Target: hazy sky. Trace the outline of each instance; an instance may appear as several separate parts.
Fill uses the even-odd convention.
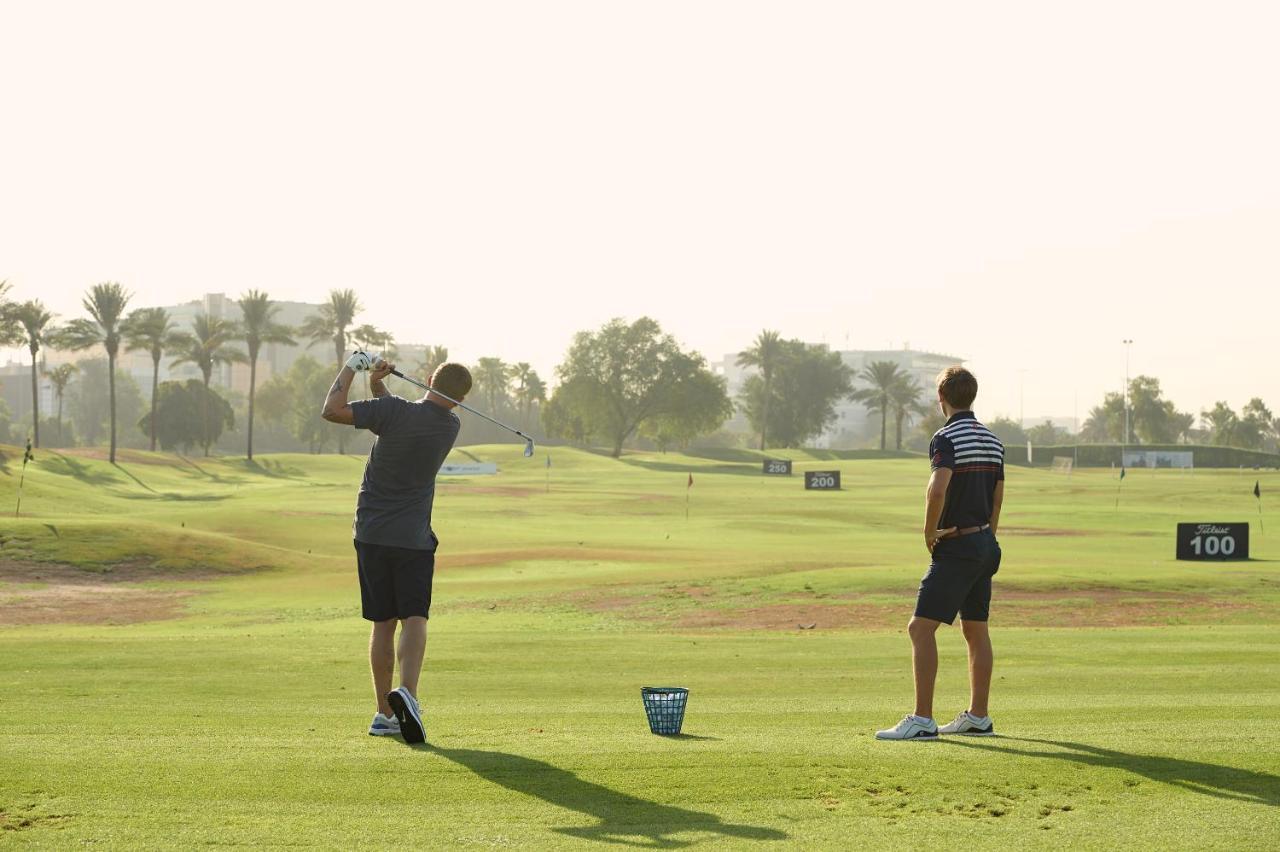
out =
[[[72,316],[87,285],[118,279],[148,305],[261,287],[280,298],[316,301],[333,286],[359,289],[369,321],[407,340],[447,344],[456,356],[527,360],[549,374],[577,329],[649,313],[685,343],[714,358],[741,348],[762,328],[849,348],[923,347],[968,358],[982,382],[979,412],[1017,414],[1024,383],[1026,415],[1083,413],[1123,380],[1123,337],[1133,337],[1132,371],[1154,373],[1183,410],[1260,395],[1280,408],[1280,384],[1270,355],[1280,294],[1279,6],[1267,2],[885,3],[732,2],[84,3],[0,1],[0,279]]]

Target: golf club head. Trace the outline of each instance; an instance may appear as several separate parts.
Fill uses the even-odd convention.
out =
[[[524,451],[524,456],[527,458],[533,456],[534,452],[534,443],[532,439],[528,439]]]

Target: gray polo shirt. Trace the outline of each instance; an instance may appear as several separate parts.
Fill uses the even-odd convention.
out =
[[[421,401],[413,402],[389,394],[382,397],[351,402],[355,428],[368,429],[377,436],[368,459],[358,497],[353,529],[354,538],[361,542],[413,549],[434,551],[437,543],[430,527],[436,475],[451,449],[460,429],[460,420],[455,414],[432,402]]]

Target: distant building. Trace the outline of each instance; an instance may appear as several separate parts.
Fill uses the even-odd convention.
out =
[[[934,398],[934,385],[937,374],[947,367],[964,363],[963,359],[948,355],[905,348],[898,350],[843,350],[837,352],[843,361],[856,375],[873,362],[888,361],[896,364],[923,387],[922,401],[928,405]],[[878,447],[879,431],[879,417],[873,417],[864,404],[845,399],[836,405],[837,418],[829,429],[811,443],[816,448],[852,448],[869,445],[872,437]],[[729,393],[737,405],[738,395],[752,370],[737,366],[737,352],[711,365],[716,374],[726,377]],[[724,427],[730,431],[751,432],[744,414],[736,408],[734,416]],[[865,387],[865,383],[855,380],[855,388]]]

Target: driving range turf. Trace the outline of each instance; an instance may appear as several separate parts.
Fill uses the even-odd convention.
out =
[[[796,477],[763,478],[758,453],[601,455],[556,447],[527,461],[513,445],[459,449],[452,460],[496,460],[500,475],[441,480],[435,509],[441,546],[423,687],[429,745],[366,736],[372,706],[349,525],[363,458],[289,455],[215,460],[124,452],[114,467],[99,452],[41,450],[27,473],[21,520],[0,523],[0,845],[133,847],[220,844],[356,847],[756,845],[775,848],[1274,848],[1280,835],[1280,516],[1270,537],[1260,533],[1252,485],[1276,495],[1280,473],[1135,471],[1121,483],[1106,469],[1063,474],[1011,467],[993,612],[995,738],[886,743],[871,736],[910,710],[909,650],[904,629],[927,558],[918,531],[927,464],[922,458],[829,460],[795,451]],[[1254,521],[1251,562],[1174,562],[1175,521]],[[691,689],[683,737],[650,735],[638,693],[645,684]],[[958,629],[943,629],[936,715],[945,722],[967,703],[964,648]],[[21,450],[2,449],[0,498],[11,513],[21,469]],[[799,471],[836,467],[844,474],[840,493],[804,493]]]

